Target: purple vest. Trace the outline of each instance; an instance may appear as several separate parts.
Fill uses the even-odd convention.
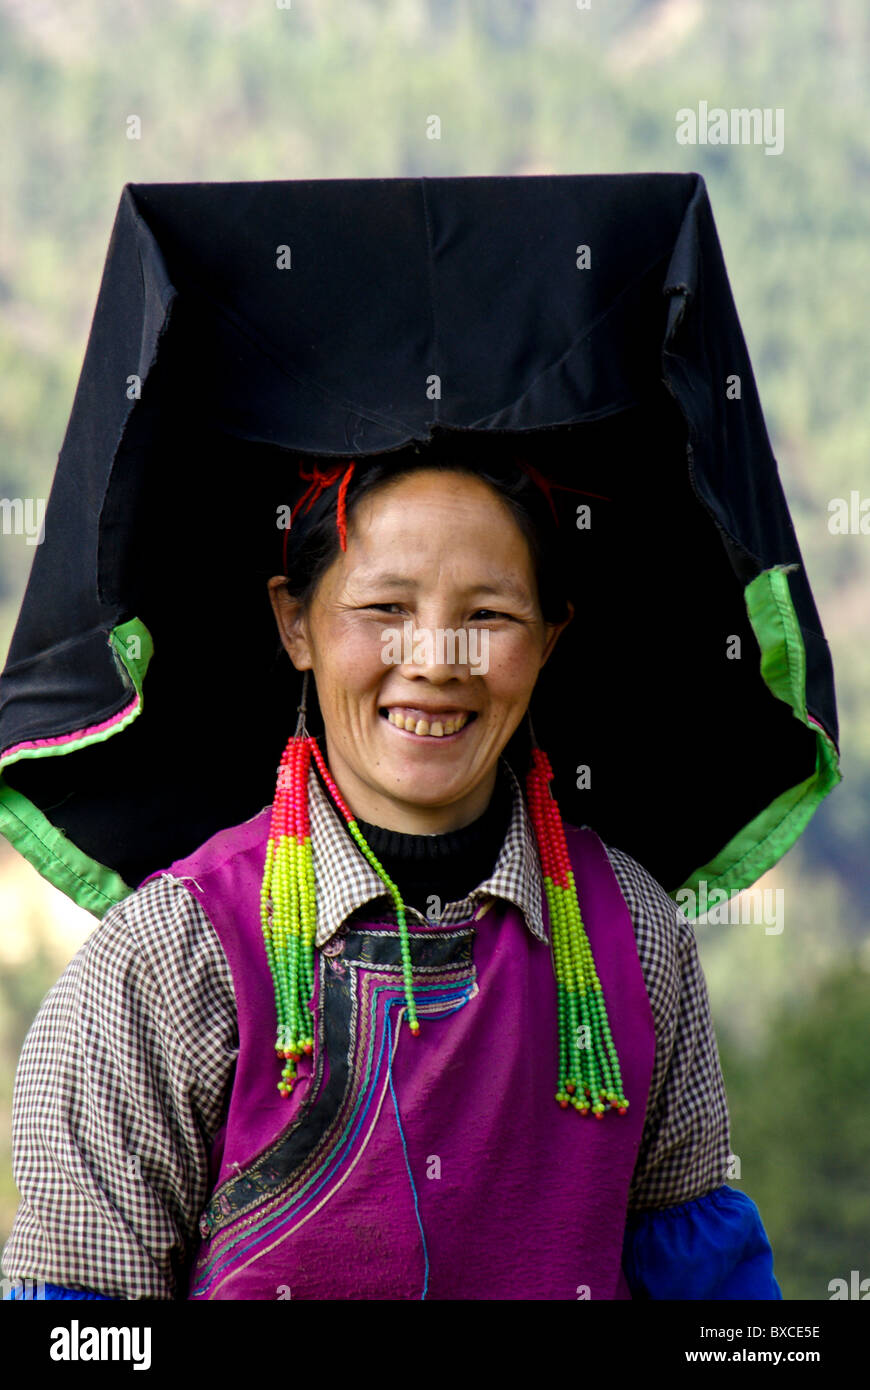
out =
[[[280,1065],[274,1053],[275,1002],[259,921],[259,896],[269,824],[268,807],[251,820],[220,832],[168,869],[198,898],[220,938],[231,970],[238,1012],[239,1051],[225,1123],[211,1147],[212,1192],[201,1219],[188,1293],[190,1299],[629,1299],[621,1262],[628,1192],[641,1141],[655,1048],[654,1025],[629,913],[603,846],[594,830],[565,827],[584,922],[607,1003],[629,1109],[597,1120],[555,1104],[558,1047],[555,984],[550,945],[532,936],[518,908],[496,899],[459,926],[409,924],[420,1034],[415,1038],[406,1025],[398,933],[388,920],[354,923],[317,952],[313,1001],[315,1052],[299,1064],[299,1079],[289,1100],[277,1093]]]

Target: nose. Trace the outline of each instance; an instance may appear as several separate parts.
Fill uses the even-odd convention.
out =
[[[466,684],[472,673],[469,634],[465,628],[429,627],[408,621],[404,627],[407,638],[403,645],[400,675],[411,680],[425,679],[436,686],[455,680]]]

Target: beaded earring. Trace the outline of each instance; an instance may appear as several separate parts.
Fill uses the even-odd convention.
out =
[[[280,762],[261,888],[261,920],[266,954],[275,990],[277,1018],[276,1052],[285,1063],[277,1090],[288,1098],[296,1078],[298,1060],[313,1051],[309,1002],[313,992],[316,919],[316,894],[308,809],[308,777],[312,755],[358,847],[386,886],[394,902],[399,929],[408,1022],[413,1035],[420,1033],[413,991],[412,970],[404,904],[398,888],[365,841],[353,815],[345,803],[325,763],[316,739],[309,735],[305,723],[308,670],[304,674],[296,729],[285,749]]]
[[[305,720],[308,671],[304,675],[296,729],[282,756],[273,803],[261,894],[261,920],[266,954],[275,990],[277,1021],[276,1054],[286,1062],[277,1088],[282,1095],[290,1096],[299,1058],[313,1050],[308,1001],[313,991],[313,955],[316,921],[314,876],[307,802],[307,781],[310,752]]]
[[[276,1053],[285,1062],[277,1088],[284,1097],[291,1095],[300,1058],[313,1050],[310,1002],[314,985],[314,947],[316,924],[316,893],[308,809],[308,778],[312,756],[358,848],[383,882],[394,903],[399,933],[407,1016],[411,1034],[419,1035],[405,907],[398,887],[371,850],[329,772],[316,739],[308,734],[305,724],[308,672],[305,673],[296,729],[280,760],[261,890],[261,920],[266,954],[274,985],[277,1015]],[[559,808],[548,787],[553,774],[545,753],[535,745],[525,788],[541,861],[550,917],[556,978],[559,1046],[558,1104],[601,1119],[608,1105],[623,1115],[628,1108],[602,990],[581,916]]]
[[[581,915],[561,815],[548,785],[554,776],[546,753],[533,743],[531,764],[526,783],[527,798],[541,861],[550,918],[557,989],[559,1048],[559,1083],[555,1098],[563,1109],[572,1104],[582,1115],[590,1112],[600,1119],[609,1105],[623,1115],[630,1104],[624,1096],[618,1058],[611,1034],[603,993]]]

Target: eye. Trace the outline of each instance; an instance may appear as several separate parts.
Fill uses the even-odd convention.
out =
[[[373,603],[363,606],[363,611],[378,611],[385,612],[393,610],[398,611],[402,611],[401,605],[397,603],[385,603],[381,604]]]
[[[471,616],[471,620],[478,620],[491,621],[497,619],[509,619],[511,615],[496,610],[480,609],[474,612]]]

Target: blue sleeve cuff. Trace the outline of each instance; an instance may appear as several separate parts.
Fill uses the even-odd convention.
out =
[[[108,1296],[85,1290],[76,1290],[51,1283],[43,1283],[36,1280],[27,1279],[14,1282],[7,1281],[8,1291],[4,1293],[5,1301],[68,1300],[117,1301]]]
[[[623,1269],[633,1298],[661,1300],[782,1300],[782,1294],[773,1274],[773,1254],[755,1203],[743,1193],[725,1185],[689,1203],[628,1215],[623,1250]]]

